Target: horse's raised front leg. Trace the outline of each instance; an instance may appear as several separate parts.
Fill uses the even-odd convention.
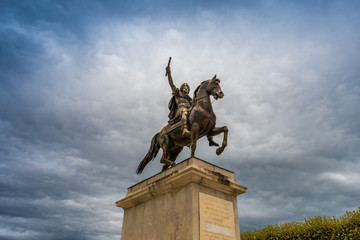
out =
[[[209,143],[209,146],[217,146],[218,148],[219,144],[214,141],[212,136],[209,136],[208,134],[207,138]]]
[[[192,157],[196,156],[194,155],[195,153],[197,142],[199,135],[199,129],[200,129],[198,124],[197,123],[193,123],[191,126],[191,157]]]
[[[215,127],[209,132],[208,137],[217,135],[221,133],[224,133],[222,145],[221,147],[217,148],[216,153],[218,155],[220,155],[224,150],[227,145],[228,130],[229,129],[225,126],[221,127]]]

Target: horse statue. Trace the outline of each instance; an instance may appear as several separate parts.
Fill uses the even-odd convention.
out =
[[[146,155],[137,168],[136,173],[140,174],[148,163],[156,157],[160,148],[164,151],[160,161],[163,164],[162,171],[175,165],[175,160],[185,145],[191,147],[191,157],[194,157],[198,139],[204,136],[208,137],[210,146],[217,146],[216,153],[218,156],[222,153],[227,145],[228,128],[226,126],[220,127],[215,127],[216,123],[216,116],[213,110],[210,96],[212,96],[215,100],[223,98],[224,94],[221,89],[220,85],[220,81],[215,75],[212,79],[204,81],[200,84],[194,92],[193,102],[192,103],[188,120],[190,131],[190,136],[183,136],[180,122],[173,124],[169,124],[162,128],[160,132],[156,133],[152,138],[150,147]],[[221,147],[212,140],[212,136],[224,133]]]

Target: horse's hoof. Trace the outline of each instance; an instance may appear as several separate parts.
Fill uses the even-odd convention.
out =
[[[216,154],[219,155],[223,152],[224,149],[222,147],[219,147],[218,149],[217,147]]]
[[[168,166],[172,166],[175,165],[175,162],[168,159],[162,159],[161,163],[162,163]]]

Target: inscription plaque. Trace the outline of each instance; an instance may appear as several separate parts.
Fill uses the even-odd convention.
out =
[[[235,240],[235,224],[233,208],[233,203],[229,201],[216,197],[206,194],[200,192],[199,195],[200,217],[200,240]]]

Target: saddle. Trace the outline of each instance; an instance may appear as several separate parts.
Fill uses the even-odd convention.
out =
[[[182,124],[181,123],[180,121],[181,117],[177,122],[170,123],[171,120],[169,120],[169,124],[165,126],[163,130],[164,132],[164,134],[170,133],[171,132],[178,128],[180,128]]]

